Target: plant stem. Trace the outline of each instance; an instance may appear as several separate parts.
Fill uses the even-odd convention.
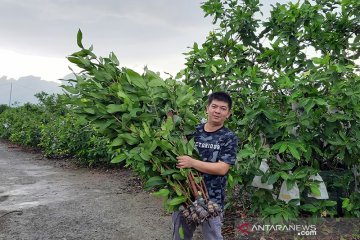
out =
[[[198,196],[198,193],[194,183],[194,178],[193,180],[192,176],[193,178],[192,173],[191,170],[189,174],[188,172],[188,180],[190,184],[191,189],[195,198],[196,200]]]

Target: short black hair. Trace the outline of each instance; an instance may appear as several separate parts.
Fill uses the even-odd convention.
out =
[[[231,110],[232,106],[232,100],[230,96],[230,95],[225,92],[212,92],[208,97],[208,106],[210,105],[213,100],[223,101],[224,102],[228,103],[229,110]]]

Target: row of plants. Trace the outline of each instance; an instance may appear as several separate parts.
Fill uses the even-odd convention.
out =
[[[69,110],[62,100],[63,95],[49,95],[43,92],[36,94],[40,104],[33,104],[27,103],[22,106],[13,107],[9,107],[2,105],[3,110],[0,114],[0,138],[8,140],[13,143],[28,147],[34,148],[40,151],[46,156],[50,158],[61,158],[70,157],[76,159],[79,163],[87,165],[108,165],[111,158],[111,152],[109,152],[107,140],[99,134],[84,120],[80,119]]]

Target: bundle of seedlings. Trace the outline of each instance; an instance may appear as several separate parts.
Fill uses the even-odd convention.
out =
[[[188,224],[194,223],[197,225],[205,221],[211,217],[215,217],[219,215],[221,211],[221,209],[218,204],[211,201],[208,196],[206,186],[202,177],[194,176],[193,172],[189,172],[187,179],[191,190],[195,200],[189,204],[184,204],[179,207],[179,210],[185,219]]]
[[[157,74],[145,68],[144,74],[140,74],[128,68],[120,68],[118,58],[112,53],[106,58],[96,56],[93,52],[93,46],[87,49],[82,46],[82,32],[78,31],[77,42],[81,50],[70,55],[67,59],[82,69],[78,74],[74,72],[75,78],[70,80],[71,85],[62,86],[67,92],[68,103],[79,118],[106,137],[110,143],[109,150],[113,154],[112,163],[120,163],[136,172],[143,179],[145,189],[157,190],[153,194],[165,198],[165,208],[170,212],[178,210],[180,205],[194,215],[194,220],[198,223],[211,216],[218,214],[218,206],[210,202],[206,193],[206,188],[197,172],[192,169],[178,169],[176,157],[181,155],[196,156],[196,152],[194,148],[194,140],[191,136],[200,120],[193,112],[198,108],[196,99],[201,99],[201,96],[197,96],[193,88],[171,78],[164,80]]]

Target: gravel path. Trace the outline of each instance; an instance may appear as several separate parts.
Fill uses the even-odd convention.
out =
[[[45,159],[40,155],[23,151],[4,142],[0,142],[0,239],[42,240],[59,239],[63,240],[78,239],[97,239],[101,240],[110,239],[119,239],[123,240],[132,239],[171,239],[171,216],[164,212],[161,200],[142,190],[137,178],[133,176],[129,170],[99,170],[79,169],[63,161],[56,161]]]

